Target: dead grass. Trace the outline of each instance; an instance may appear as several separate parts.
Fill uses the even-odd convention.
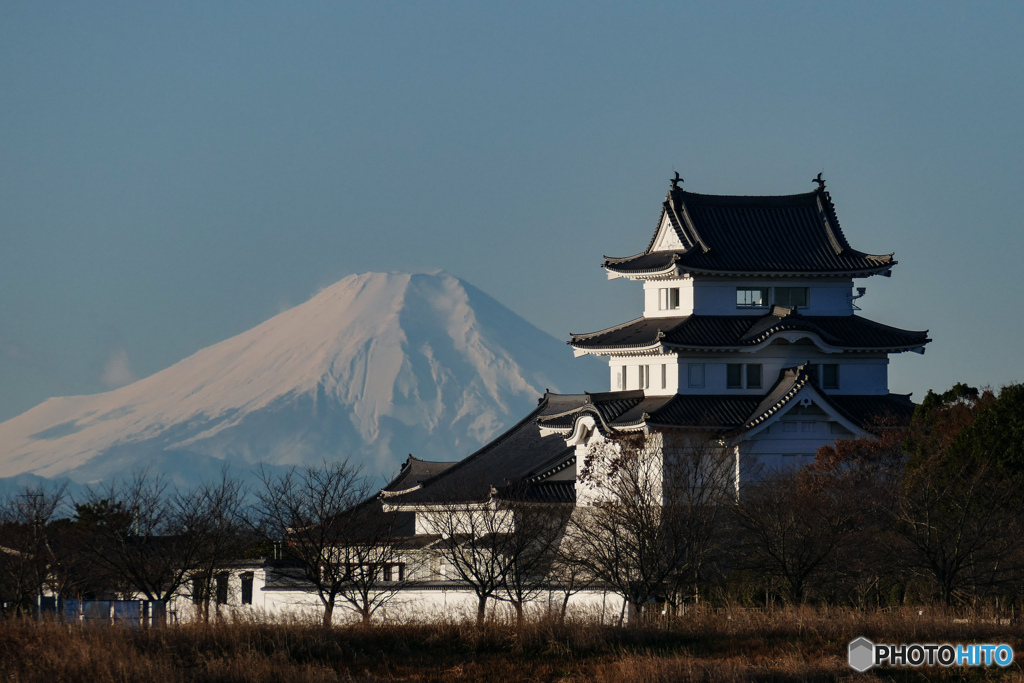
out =
[[[310,681],[585,681],[589,683],[620,681],[700,681],[925,680],[1024,680],[1018,665],[1003,669],[938,668],[874,670],[859,676],[846,666],[846,644],[860,634],[879,642],[1008,642],[1019,652],[1024,641],[1024,626],[933,611],[866,612],[804,608],[766,612],[698,610],[642,628],[617,628],[583,620],[562,624],[538,619],[519,629],[505,623],[489,623],[481,628],[465,623],[324,628],[306,623],[231,623],[208,625],[185,625],[149,631],[116,627],[73,627],[61,624],[12,621],[0,623],[0,679],[7,681]]]

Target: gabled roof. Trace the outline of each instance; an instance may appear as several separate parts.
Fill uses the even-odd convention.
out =
[[[766,315],[754,316],[700,315],[676,317],[640,318],[602,331],[585,334],[574,334],[568,343],[575,349],[583,351],[632,351],[664,347],[672,349],[729,351],[758,346],[769,340],[774,335],[784,332],[802,332],[816,336],[825,346],[848,351],[874,351],[897,352],[918,349],[930,342],[927,331],[910,331],[889,326],[858,316],[804,316],[793,310],[776,306]]]
[[[644,252],[630,257],[606,257],[604,267],[611,273],[639,277],[686,273],[724,275],[864,276],[888,272],[896,263],[892,254],[874,255],[852,249],[842,231],[829,193],[820,188],[810,193],[784,196],[732,196],[697,194],[673,186],[664,201],[659,226]],[[674,230],[683,249],[651,251],[663,227]]]
[[[445,462],[420,460],[410,454],[396,477],[383,488],[381,492],[382,497],[388,497],[418,487],[423,481],[439,474],[454,465],[458,461]]]
[[[575,397],[548,394],[540,400],[538,407],[510,429],[476,452],[440,473],[421,482],[418,488],[386,497],[384,502],[389,506],[426,506],[442,503],[482,503],[491,500],[502,488],[522,482],[555,468],[571,456],[575,449],[566,446],[565,440],[559,435],[542,436],[536,424],[538,418],[549,414],[562,412],[577,401]]]

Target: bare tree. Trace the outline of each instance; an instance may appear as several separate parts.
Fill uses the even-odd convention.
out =
[[[517,626],[521,626],[524,620],[524,607],[549,585],[552,571],[558,558],[558,550],[572,509],[570,505],[546,504],[530,501],[528,486],[514,486],[505,488],[499,506],[511,511],[512,528],[506,531],[503,538],[495,537],[503,546],[495,549],[504,558],[504,575],[498,599],[508,601],[515,609]]]
[[[718,548],[723,507],[731,504],[735,493],[730,454],[717,440],[701,433],[674,437],[638,433],[611,439],[590,449],[579,478],[594,491],[594,500],[576,510],[571,535],[591,574],[620,594],[640,618],[647,604],[659,600],[675,604],[684,590],[694,589],[703,579],[707,564]]]
[[[894,512],[895,530],[903,543],[893,548],[905,567],[933,581],[939,598],[948,605],[985,589],[1008,583],[1017,577],[1021,569],[1021,554],[1024,549],[1019,508],[1022,493],[1019,480],[1000,476],[985,464],[941,462],[937,457],[908,473]]]
[[[384,512],[380,501],[370,498],[373,490],[358,468],[345,461],[326,463],[320,468],[295,468],[278,477],[263,472],[262,486],[256,493],[256,516],[275,539],[283,539],[286,545],[286,555],[297,563],[305,578],[315,589],[324,609],[323,624],[329,627],[339,600],[348,604],[359,613],[365,623],[402,588],[406,581],[404,564],[395,527],[396,514]]]
[[[515,483],[500,490],[490,487],[491,494],[487,501],[465,501],[461,491],[449,491],[442,497],[446,502],[434,505],[429,512],[423,513],[425,521],[441,539],[434,548],[457,578],[472,588],[477,598],[476,623],[482,624],[486,615],[487,604],[491,599],[510,602],[516,612],[517,624],[523,623],[525,604],[537,596],[545,585],[571,508],[563,505],[538,503],[529,499],[529,488]],[[487,490],[486,485],[468,486],[463,482],[463,490]]]
[[[745,533],[739,543],[741,550],[740,565],[753,570],[766,579],[780,581],[785,594],[790,601],[798,604],[804,602],[818,574],[822,571],[845,537],[855,530],[856,509],[844,495],[829,495],[802,482],[798,471],[775,474],[747,487],[736,510],[738,525]]]
[[[12,604],[17,614],[30,612],[35,601],[52,582],[52,575],[58,560],[51,542],[52,524],[66,497],[66,486],[47,488],[41,487],[27,487],[7,498],[0,508],[0,616],[3,616],[3,603],[7,602]]]
[[[558,613],[559,622],[564,622],[571,597],[587,588],[595,582],[585,553],[585,546],[574,533],[575,525],[570,522],[562,536],[556,550],[548,577],[549,586],[557,589],[561,597]]]
[[[199,546],[191,582],[192,597],[199,606],[204,620],[209,620],[210,599],[215,593],[213,582],[218,574],[234,559],[240,558],[254,540],[251,525],[246,518],[245,498],[247,493],[246,488],[239,480],[231,478],[225,468],[217,482],[204,484],[188,491],[175,493],[177,507],[181,516],[181,526],[197,537]]]
[[[202,562],[207,526],[203,511],[198,508],[201,497],[177,492],[160,478],[141,473],[132,479],[89,491],[84,502],[76,505],[76,527],[90,541],[81,545],[94,568],[112,578],[119,587],[119,592],[128,596],[140,593],[151,601],[168,601],[177,593],[187,579],[195,574]]]

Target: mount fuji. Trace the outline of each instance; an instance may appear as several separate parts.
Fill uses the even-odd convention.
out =
[[[448,274],[369,273],[347,277],[300,304],[243,333],[206,348],[160,372],[113,391],[94,395],[52,398],[0,425],[0,478],[61,478],[79,484],[108,481],[145,469],[184,486],[217,474],[224,465],[247,472],[258,466],[314,465],[342,457],[360,463],[369,475],[393,474],[409,452],[422,459],[457,460],[467,455],[531,410],[545,390],[576,391],[607,382],[602,364],[572,359],[564,343],[541,331],[475,287]]]

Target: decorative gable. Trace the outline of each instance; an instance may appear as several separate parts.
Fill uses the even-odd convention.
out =
[[[684,251],[686,247],[680,238],[679,232],[672,222],[669,212],[665,211],[662,215],[662,220],[655,238],[649,251]]]

